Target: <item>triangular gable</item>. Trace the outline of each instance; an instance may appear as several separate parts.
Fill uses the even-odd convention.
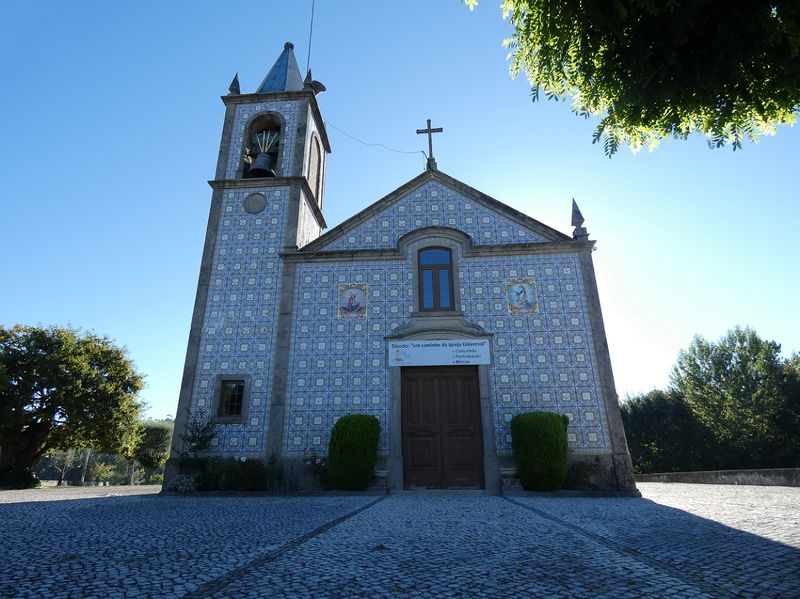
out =
[[[390,249],[397,247],[398,239],[411,231],[428,227],[444,227],[456,229],[470,236],[475,246],[571,241],[570,237],[512,208],[437,170],[428,170],[302,248],[302,252]]]

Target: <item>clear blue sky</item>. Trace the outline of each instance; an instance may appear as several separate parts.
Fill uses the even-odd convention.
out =
[[[525,79],[510,80],[501,40],[511,32],[501,18],[498,0],[483,0],[473,14],[457,0],[389,2],[317,0],[311,63],[314,75],[329,88],[319,99],[323,115],[332,125],[360,139],[408,151],[426,149],[425,137],[414,134],[430,118],[446,131],[434,138],[439,169],[559,230],[569,233],[571,197],[577,199],[597,248],[594,256],[617,387],[621,396],[665,386],[677,353],[698,333],[715,340],[733,325],[752,325],[763,337],[782,342],[785,354],[800,350],[800,259],[796,241],[799,216],[800,127],[780,128],[777,135],[738,151],[708,149],[702,138],[666,143],[653,153],[622,150],[610,161],[590,139],[597,121],[575,117],[564,102],[531,103]],[[273,1],[75,2],[6,0],[0,4],[0,176],[0,324],[69,325],[104,333],[126,347],[149,383],[143,394],[153,417],[175,414],[206,223],[224,110],[220,99],[237,71],[244,92],[253,92],[288,40],[294,41],[301,70],[305,70],[311,0]],[[325,212],[332,227],[423,171],[424,157],[363,146],[329,127],[333,153],[329,158]]]

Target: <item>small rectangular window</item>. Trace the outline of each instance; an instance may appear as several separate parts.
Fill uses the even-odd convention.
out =
[[[233,381],[227,380],[221,383],[219,407],[218,415],[221,417],[228,417],[241,416],[242,412],[244,396],[244,381],[238,380]]]

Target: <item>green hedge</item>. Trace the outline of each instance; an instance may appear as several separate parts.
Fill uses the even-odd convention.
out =
[[[568,464],[567,426],[568,417],[548,412],[521,413],[511,420],[512,446],[520,480],[525,490],[541,491],[551,491],[560,488],[563,484],[566,476]]]
[[[336,489],[347,490],[366,490],[372,479],[380,436],[380,427],[379,420],[374,416],[362,414],[352,414],[340,418],[333,427],[329,447],[328,466],[332,484]]]
[[[181,463],[180,473],[193,475],[198,482],[199,489],[206,491],[218,490],[229,491],[264,491],[277,489],[281,478],[281,473],[277,471],[272,460],[269,466],[257,459],[249,459],[242,461],[232,457],[222,457],[217,456],[205,458],[184,458]]]

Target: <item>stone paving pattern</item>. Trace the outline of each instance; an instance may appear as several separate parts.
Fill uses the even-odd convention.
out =
[[[298,497],[236,496],[155,496],[155,488],[44,489],[0,492],[0,597],[650,597],[800,597],[800,492],[799,488],[648,483],[639,485],[645,499],[557,497],[530,495],[503,497],[463,493]]]

